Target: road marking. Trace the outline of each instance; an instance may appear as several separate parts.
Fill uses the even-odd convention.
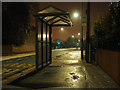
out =
[[[19,70],[20,69],[16,69],[7,73],[5,73],[2,75],[7,75]]]
[[[21,72],[11,76],[5,79],[4,78],[2,82],[4,83],[9,80],[14,78],[17,77],[23,73],[25,73],[35,68],[35,66],[33,66],[30,64],[27,65],[29,66],[22,66],[25,67],[32,66],[32,67],[25,70]],[[16,71],[20,69],[15,69],[15,70],[5,74],[3,75],[6,75]],[[55,59],[57,57],[54,57],[51,59]],[[52,60],[52,62],[56,61],[57,60]],[[14,64],[12,65],[17,65],[18,63]],[[19,65],[17,66],[15,67],[17,67],[21,66]],[[23,64],[22,63],[22,65],[23,65]],[[5,68],[5,70],[6,70],[6,69]]]
[[[13,78],[17,77],[21,74],[19,73],[18,73],[14,75],[2,80],[3,84],[4,83],[9,80]]]
[[[4,83],[9,80],[19,76],[23,73],[28,72],[26,71],[30,71],[30,70],[35,68],[35,66],[32,67],[25,70],[20,73],[15,74],[7,78],[2,80],[3,84]]]
[[[27,69],[21,72],[23,73],[29,71],[30,71],[30,70],[35,68],[35,66],[32,67]]]

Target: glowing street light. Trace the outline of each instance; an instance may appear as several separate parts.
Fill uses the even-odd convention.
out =
[[[71,37],[74,38],[74,36]]]
[[[74,13],[74,16],[75,18],[78,17],[78,13]]]
[[[46,38],[46,34],[43,34],[43,38]]]
[[[80,35],[80,33],[77,34]]]
[[[61,32],[62,31],[65,29],[61,28]]]

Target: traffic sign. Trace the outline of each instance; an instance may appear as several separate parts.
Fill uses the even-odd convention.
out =
[[[81,22],[82,26],[87,26],[87,17],[82,17]]]

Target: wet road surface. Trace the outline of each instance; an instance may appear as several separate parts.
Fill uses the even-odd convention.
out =
[[[37,73],[25,78],[17,80],[13,82],[6,86],[4,87],[12,88],[21,88],[28,89],[32,88],[32,89],[49,88],[53,88],[51,89],[58,88],[119,88],[119,86],[104,72],[103,71],[99,66],[95,66],[90,64],[87,64],[81,61],[80,56],[80,51],[76,50],[75,50],[58,57],[55,59],[53,59],[53,63],[51,64],[47,67],[41,70]]]
[[[0,61],[0,63],[3,63],[1,64],[0,65],[2,65],[2,67],[0,69],[1,73],[0,73],[2,77],[0,77],[0,80],[5,79],[17,73],[19,73],[27,69],[32,68],[32,69],[35,68],[35,55],[31,55],[29,56],[18,58],[9,59],[9,60]],[[53,50],[52,53],[52,58],[54,58],[54,57],[62,55],[74,49],[55,49],[57,50]]]

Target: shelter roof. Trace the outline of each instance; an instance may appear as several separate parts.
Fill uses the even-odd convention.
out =
[[[72,26],[72,21],[68,12],[65,11],[60,9],[53,6],[49,6],[39,11],[35,16],[38,16],[39,19],[44,21],[50,25],[55,26]]]

